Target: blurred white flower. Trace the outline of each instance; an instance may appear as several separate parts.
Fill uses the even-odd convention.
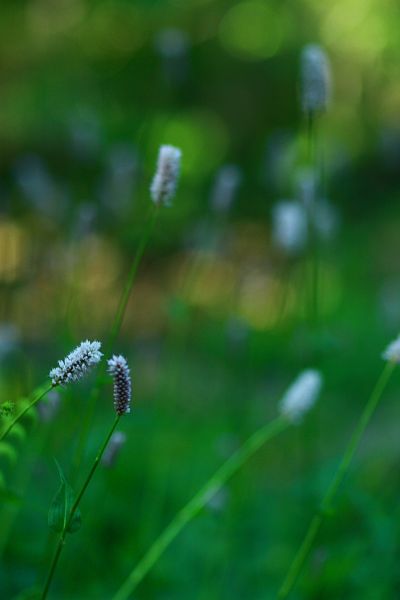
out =
[[[386,360],[398,363],[400,363],[400,334],[396,339],[389,344],[383,354],[382,357]]]
[[[291,421],[297,423],[301,421],[303,416],[312,408],[316,401],[320,392],[323,382],[321,373],[316,370],[310,369],[303,371],[288,389],[281,400],[280,407],[281,414]]]
[[[173,28],[162,29],[157,35],[155,42],[156,48],[161,57],[165,78],[172,84],[181,84],[186,78],[189,71],[189,54],[188,52],[190,40],[185,32],[179,29]]]
[[[38,155],[32,154],[20,157],[14,167],[14,172],[17,186],[23,196],[37,211],[54,218],[62,217],[69,201],[69,195],[67,187],[57,182],[51,173],[45,161]]]
[[[317,192],[318,184],[317,175],[314,169],[310,168],[304,168],[296,170],[296,196],[306,209],[308,213],[311,213],[316,203],[317,197]]]
[[[221,167],[217,173],[213,189],[211,195],[211,206],[216,212],[225,213],[229,211],[232,205],[239,186],[242,179],[242,174],[240,169],[236,165],[231,164]]]
[[[299,202],[288,200],[278,202],[274,207],[272,215],[272,222],[273,230],[272,232],[274,243],[279,247],[291,254],[296,254],[304,248],[307,240],[307,215],[304,206]]]
[[[225,486],[215,490],[211,491],[207,500],[206,505],[210,510],[216,513],[221,513],[227,506],[230,496],[229,491]]]
[[[330,203],[327,199],[321,197],[316,204],[314,211],[313,219],[315,228],[321,239],[330,240],[335,237],[339,227],[340,221],[338,213],[334,205]]]
[[[80,160],[85,161],[93,159],[100,152],[102,141],[102,134],[100,122],[97,114],[92,110],[85,107],[80,107],[70,115],[68,125],[71,148],[74,156]]]
[[[307,114],[324,111],[328,108],[331,97],[331,75],[329,61],[325,52],[319,45],[315,44],[306,45],[301,54],[301,79],[302,109]]]
[[[16,326],[10,323],[0,323],[0,360],[16,350],[20,339],[20,335],[18,330]]]
[[[152,198],[155,204],[169,206],[173,197],[175,194],[180,170],[181,154],[181,150],[171,145],[162,145],[159,150],[157,166],[156,172],[151,185],[150,190]]]
[[[106,161],[105,171],[99,183],[98,194],[102,203],[107,209],[111,211],[117,216],[123,216],[126,211],[131,207],[135,194],[135,190],[138,180],[140,169],[140,162],[137,150],[133,145],[125,143],[120,143],[112,146],[107,156]]]

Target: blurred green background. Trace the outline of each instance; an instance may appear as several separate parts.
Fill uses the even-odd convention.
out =
[[[136,599],[273,599],[382,367],[381,352],[400,330],[400,138],[399,115],[400,5],[394,0],[240,0],[109,0],[4,0],[0,9],[0,401],[16,400],[44,380],[52,366],[83,339],[105,340],[151,203],[148,192],[160,143],[171,143],[182,148],[182,176],[173,207],[162,211],[143,260],[115,351],[126,353],[133,372],[133,412],[120,423],[128,438],[113,467],[99,470],[82,503],[83,529],[69,538],[49,597],[60,599],[109,599],[164,526],[214,471],[254,430],[276,415],[279,397],[302,368],[320,368],[326,381],[319,404],[303,425],[293,428],[261,450],[171,546],[137,590]],[[400,597],[399,553],[399,374],[395,374],[341,491],[334,513],[325,523],[293,598],[393,599]],[[77,473],[73,467],[92,379],[62,390],[59,411],[51,420],[31,414],[13,436],[13,452],[0,448],[0,598],[12,598],[44,579],[56,538],[47,531],[47,511],[58,485],[54,456],[74,483],[81,481],[113,417],[111,384],[103,392],[93,424],[83,467]],[[306,177],[305,129],[299,103],[299,60],[302,47],[312,41],[321,44],[330,58],[334,85],[333,105],[320,122],[320,148],[324,158],[324,194],[330,201],[331,228],[319,246],[320,312],[318,323],[310,326],[305,305],[308,251],[288,253],[274,243],[273,208],[279,200],[299,197]]]

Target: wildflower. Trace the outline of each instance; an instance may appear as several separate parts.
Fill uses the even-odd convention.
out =
[[[304,47],[301,56],[301,82],[302,108],[305,113],[310,114],[326,111],[330,102],[331,92],[331,77],[329,61],[325,52],[318,44],[311,44]]]
[[[211,197],[211,203],[212,207],[216,212],[223,213],[228,212],[232,205],[236,194],[242,179],[242,174],[240,170],[236,165],[229,164],[220,168],[217,174]]]
[[[102,354],[100,351],[101,343],[97,341],[90,342],[86,339],[63,360],[58,361],[58,367],[52,369],[49,373],[53,386],[60,385],[64,385],[72,381],[78,381],[89,371],[92,366],[96,364],[101,360]]]
[[[168,28],[161,31],[157,36],[155,41],[156,43],[156,47],[161,54],[163,56],[168,59],[175,59],[186,56],[187,51],[189,44],[188,38],[185,32],[175,28]]]
[[[400,336],[398,336],[395,340],[388,345],[382,356],[384,360],[391,361],[396,363],[400,363]]]
[[[109,442],[103,455],[101,460],[102,464],[106,467],[112,467],[121,449],[126,441],[126,434],[120,431],[113,432],[113,434]]]
[[[169,206],[172,199],[175,194],[180,168],[181,154],[181,150],[171,145],[162,145],[159,150],[157,169],[150,188],[150,192],[153,200],[156,205],[162,205]]]
[[[280,407],[281,414],[294,423],[300,422],[303,416],[312,408],[316,401],[321,389],[323,381],[320,372],[316,370],[309,369],[302,372],[288,389],[281,400]]]
[[[314,210],[317,203],[317,192],[318,186],[317,175],[314,169],[304,168],[306,169],[299,169],[296,174],[296,197],[309,213],[310,213]]]
[[[273,210],[272,218],[273,224],[273,237],[275,244],[288,252],[294,254],[303,249],[307,240],[307,216],[305,208],[300,203],[295,201],[286,200],[277,203]]]
[[[118,416],[121,416],[130,412],[131,391],[131,381],[129,368],[126,360],[122,355],[117,356],[115,355],[110,359],[108,361],[108,372],[114,377],[114,407]]]

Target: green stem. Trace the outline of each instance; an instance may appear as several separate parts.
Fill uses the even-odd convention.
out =
[[[125,314],[127,306],[135,280],[138,268],[154,227],[158,213],[158,206],[152,204],[145,223],[126,283],[122,294],[119,303],[104,350],[105,355],[108,356],[119,334]],[[91,425],[93,420],[100,391],[104,384],[104,372],[101,372],[98,377],[90,395],[88,406],[83,418],[83,425],[73,463],[75,472],[79,471]]]
[[[206,504],[221,488],[227,481],[251,456],[269,440],[290,426],[289,422],[282,417],[278,418],[256,431],[216,472],[198,492],[176,515],[167,527],[153,543],[149,549],[113,597],[112,600],[126,600],[135,589],[167,548],[182,530],[200,511]]]
[[[13,428],[16,423],[38,402],[50,391],[55,387],[53,384],[46,383],[35,390],[32,401],[17,415],[11,421],[1,433],[0,436],[0,442],[4,439]]]
[[[82,498],[99,464],[103,454],[118,424],[120,417],[121,416],[117,415],[103,443],[98,452],[91,468],[72,506],[67,520],[60,534],[59,540],[56,549],[41,597],[42,600],[46,598],[64,545],[66,537],[69,527],[74,515],[78,508]]]
[[[313,197],[309,199],[309,204],[306,208],[307,212],[309,241],[308,245],[309,251],[310,266],[309,281],[310,288],[309,293],[309,316],[311,324],[315,326],[318,322],[319,304],[319,285],[318,244],[317,233],[315,229],[315,225],[314,212],[316,208],[316,202],[318,202],[317,183],[318,166],[317,161],[317,130],[318,124],[317,117],[314,112],[310,112],[307,116],[307,121],[306,125],[307,133],[307,159],[308,165],[312,170],[312,175],[314,182],[313,193]]]
[[[355,453],[365,430],[378,405],[384,390],[392,374],[396,364],[390,361],[385,367],[374,388],[352,435],[333,479],[320,505],[320,509],[312,520],[302,543],[290,567],[282,585],[278,593],[279,600],[287,598],[295,584],[298,577],[302,569],[323,521],[323,519],[331,510],[331,504],[349,468]]]
[[[153,204],[152,205],[146,223],[143,229],[138,248],[133,261],[124,290],[121,296],[117,311],[111,329],[106,349],[110,350],[115,342],[119,334],[129,299],[136,276],[139,265],[154,227],[158,213],[158,206]]]

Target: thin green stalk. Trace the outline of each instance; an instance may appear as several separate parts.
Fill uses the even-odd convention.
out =
[[[107,357],[111,351],[120,332],[126,309],[136,277],[137,271],[153,230],[159,210],[157,205],[152,204],[149,211],[146,222],[143,228],[138,247],[122,294],[114,318],[105,347],[104,352]],[[83,424],[77,447],[73,461],[73,468],[74,472],[78,472],[81,464],[87,440],[96,409],[97,401],[104,383],[104,372],[100,372],[91,393],[87,409],[83,417]]]
[[[319,308],[319,277],[318,244],[317,235],[315,229],[314,211],[316,207],[315,204],[318,200],[318,196],[316,187],[318,167],[317,160],[317,141],[318,123],[316,113],[310,112],[307,116],[307,121],[306,125],[307,133],[307,161],[314,178],[313,197],[309,199],[309,205],[306,207],[308,220],[309,246],[310,268],[309,283],[310,287],[309,294],[309,314],[311,323],[315,326],[318,322]]]
[[[33,398],[31,402],[17,415],[10,421],[6,427],[0,434],[0,441],[2,441],[8,434],[19,420],[38,402],[50,391],[55,387],[52,383],[47,383],[37,388],[33,394]]]
[[[291,425],[283,416],[278,418],[264,426],[254,433],[216,472],[189,502],[179,511],[167,527],[153,543],[149,549],[133,570],[111,600],[126,600],[139,584],[167,548],[183,529],[200,511],[213,496],[242,465],[260,448],[269,440]]]
[[[143,229],[138,248],[134,258],[128,278],[117,309],[111,329],[106,349],[110,350],[115,342],[119,334],[129,299],[136,276],[139,265],[154,227],[158,213],[158,205],[152,204],[146,223]]]
[[[59,537],[59,539],[46,581],[41,598],[44,600],[47,596],[61,553],[64,546],[69,527],[73,517],[78,508],[84,494],[99,464],[103,454],[118,424],[120,417],[121,416],[117,415],[103,443],[98,452],[91,468],[72,506],[67,520]]]
[[[290,567],[282,585],[278,593],[279,600],[287,598],[295,584],[302,569],[323,521],[323,519],[331,510],[331,505],[340,486],[344,478],[347,473],[361,439],[381,399],[384,390],[392,374],[396,363],[388,362],[385,367],[374,388],[351,437],[334,477],[320,505],[320,509],[312,520],[302,543]]]

